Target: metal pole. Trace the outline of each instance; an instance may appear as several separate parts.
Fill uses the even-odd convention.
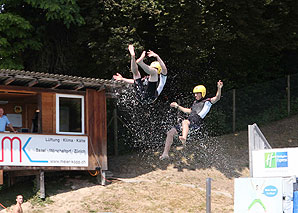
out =
[[[102,172],[101,183],[101,185],[104,186],[106,185],[106,180],[105,182],[106,178],[106,174],[104,170],[100,172]]]
[[[252,152],[254,149],[255,142],[254,131],[254,125],[248,125],[248,140],[249,156],[249,167],[250,177],[253,177],[253,165],[252,156]]]
[[[114,148],[115,156],[118,156],[118,125],[117,120],[118,122],[117,115],[117,109],[115,108],[113,112],[114,116],[113,114],[114,124]]]
[[[290,98],[290,75],[288,75],[287,78],[287,92],[288,106],[288,117],[290,114],[290,103],[291,105]]]
[[[211,180],[212,180],[211,178],[207,178],[206,181],[206,213],[211,213]]]
[[[235,121],[236,123],[236,99],[235,101],[236,97],[236,89],[233,89],[233,132],[235,132],[236,126]]]

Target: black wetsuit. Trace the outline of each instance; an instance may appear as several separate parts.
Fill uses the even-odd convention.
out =
[[[148,78],[146,77],[142,79],[140,78],[136,79],[134,85],[135,85],[137,100],[141,103],[146,104],[150,104],[154,102],[157,98],[158,96],[157,89],[156,91],[158,82],[150,82]]]

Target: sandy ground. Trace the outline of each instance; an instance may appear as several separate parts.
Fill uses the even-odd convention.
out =
[[[28,201],[23,204],[23,208],[24,212],[120,212],[206,212],[206,178],[212,178],[212,189],[211,204],[212,212],[217,212],[224,213],[233,212],[233,191],[234,179],[238,177],[247,177],[249,173],[248,168],[248,146],[247,131],[237,133],[210,139],[209,145],[196,144],[182,149],[173,147],[170,159],[165,161],[160,161],[158,158],[160,154],[158,151],[150,153],[129,155],[114,157],[110,157],[109,162],[110,174],[115,179],[106,186],[101,186],[86,180],[82,180],[79,178],[73,178],[67,179],[64,190],[59,190],[49,195],[49,197],[53,202],[44,206],[33,205]],[[298,127],[298,116],[294,116],[260,128],[270,143],[274,147],[279,147],[298,146],[298,131],[294,130]]]

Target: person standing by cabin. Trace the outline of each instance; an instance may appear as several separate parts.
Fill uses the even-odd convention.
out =
[[[206,89],[203,85],[199,85],[194,87],[193,91],[195,99],[191,108],[186,108],[179,105],[175,102],[171,102],[170,106],[175,108],[185,113],[189,114],[188,119],[183,120],[182,123],[177,126],[171,128],[167,133],[166,141],[164,150],[162,156],[159,156],[161,160],[168,158],[168,154],[171,146],[173,142],[173,137],[182,131],[182,135],[179,138],[183,145],[186,143],[187,136],[189,131],[189,129],[193,130],[202,128],[203,120],[210,110],[211,106],[220,100],[221,94],[221,90],[223,86],[223,81],[222,83],[220,79],[217,83],[217,91],[216,95],[212,98],[205,98],[206,93]]]
[[[117,81],[122,81],[128,83],[133,84],[136,91],[138,101],[143,104],[151,104],[155,102],[162,91],[166,82],[167,76],[167,69],[163,61],[159,56],[159,55],[150,50],[146,54],[150,57],[155,57],[156,61],[153,62],[149,65],[145,64],[143,61],[146,55],[145,51],[143,51],[139,59],[135,60],[135,53],[133,45],[129,45],[128,49],[130,53],[131,57],[131,71],[133,75],[133,79],[124,78],[121,74],[118,73],[112,77]],[[138,65],[149,75],[141,79],[141,75],[138,69]]]
[[[23,213],[23,210],[21,205],[23,204],[23,196],[21,195],[17,195],[16,198],[16,204],[13,209],[13,213]]]
[[[4,109],[2,108],[0,108],[0,132],[4,132],[7,125],[12,131],[12,132],[17,133],[17,131],[15,131],[12,125],[8,119],[6,115],[4,115]]]

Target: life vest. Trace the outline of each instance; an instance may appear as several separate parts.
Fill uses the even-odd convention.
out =
[[[199,100],[195,100],[191,108],[190,118],[191,117],[197,117],[203,109],[205,105],[205,104],[208,100],[211,104],[211,98],[203,98]],[[208,109],[208,112],[206,114],[210,111]],[[202,118],[203,119],[205,116]]]

